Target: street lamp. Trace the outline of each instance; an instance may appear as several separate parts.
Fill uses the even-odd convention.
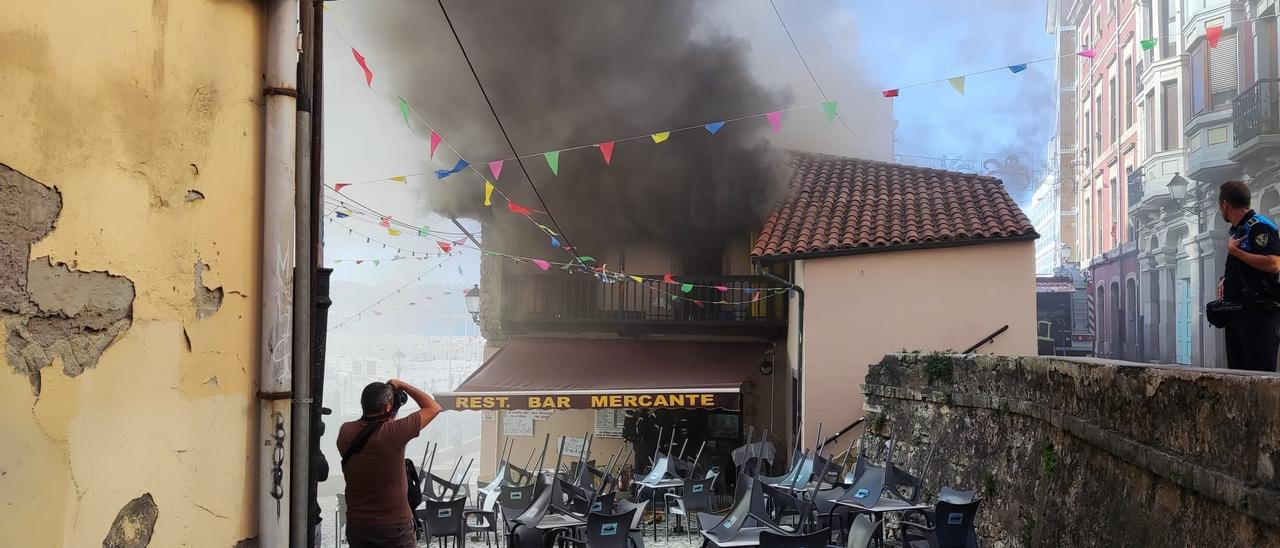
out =
[[[1196,213],[1198,209],[1196,205],[1186,206],[1180,204],[1186,200],[1188,194],[1188,190],[1190,183],[1186,178],[1182,177],[1179,173],[1175,173],[1168,183],[1168,188],[1172,199],[1178,204],[1178,208],[1185,213]]]
[[[465,301],[466,307],[476,325],[479,325],[478,317],[480,301],[480,290],[477,283],[473,287],[465,291],[463,296]]]

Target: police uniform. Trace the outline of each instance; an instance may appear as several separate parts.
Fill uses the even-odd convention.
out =
[[[1223,300],[1244,304],[1246,308],[1228,318],[1225,331],[1228,368],[1261,371],[1277,371],[1277,352],[1280,348],[1280,287],[1276,275],[1256,269],[1235,256],[1228,255],[1223,278]],[[1280,233],[1274,223],[1250,210],[1238,223],[1229,229],[1230,238],[1240,239],[1240,249],[1251,254],[1280,256]]]

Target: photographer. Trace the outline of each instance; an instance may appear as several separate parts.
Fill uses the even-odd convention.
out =
[[[374,547],[411,548],[417,545],[413,515],[408,502],[408,484],[404,462],[406,445],[440,413],[441,407],[434,399],[424,392],[399,380],[375,382],[366,386],[361,396],[363,415],[359,420],[345,423],[339,429],[336,444],[342,455],[342,466],[346,484],[347,518],[346,535],[349,545],[354,548]],[[420,410],[399,419],[394,418],[399,408],[410,397],[420,406]]]

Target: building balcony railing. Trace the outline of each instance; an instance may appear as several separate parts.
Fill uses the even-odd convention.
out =
[[[1253,139],[1265,135],[1280,135],[1280,79],[1262,79],[1232,101],[1234,146],[1239,147]]]
[[[764,298],[781,286],[763,277],[751,276],[677,276],[675,284],[664,283],[661,275],[646,275],[644,284],[632,280],[604,282],[590,275],[557,273],[544,274],[508,274],[504,279],[501,319],[504,330],[511,334],[542,332],[613,332],[626,335],[651,334],[702,334],[780,337],[785,333],[787,316],[787,299],[783,296]],[[688,292],[682,291],[682,284],[694,284]],[[759,301],[751,302],[759,294]]]

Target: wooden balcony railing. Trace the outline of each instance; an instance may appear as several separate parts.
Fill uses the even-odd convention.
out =
[[[676,276],[676,284],[662,283],[662,275],[645,275],[646,283],[637,283],[630,279],[605,283],[588,274],[555,272],[544,274],[509,274],[504,278],[502,320],[503,328],[514,332],[583,331],[680,334],[684,333],[751,334],[777,333],[786,329],[787,299],[782,295],[748,303],[757,292],[763,294],[781,287],[761,276]],[[695,284],[688,293],[682,291],[681,284]],[[713,286],[723,286],[728,291],[721,291]]]

